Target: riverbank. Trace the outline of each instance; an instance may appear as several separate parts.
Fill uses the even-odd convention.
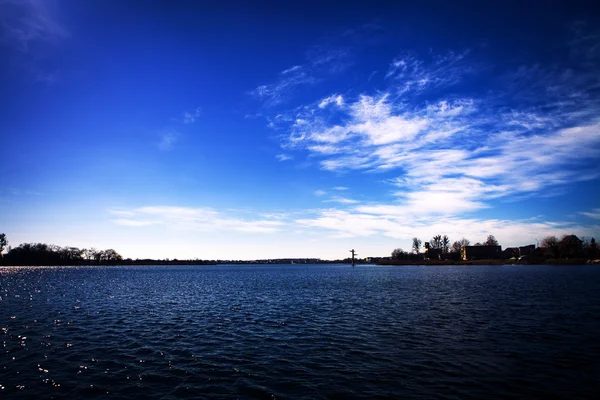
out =
[[[380,260],[376,265],[395,265],[399,266],[406,265],[535,265],[539,264],[552,265],[569,265],[594,264],[600,264],[600,260],[590,260],[586,258],[573,258],[569,259],[541,259],[519,260],[493,259],[471,260],[419,260],[415,261],[407,260]]]

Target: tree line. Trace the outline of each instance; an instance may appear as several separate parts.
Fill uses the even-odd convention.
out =
[[[560,240],[555,236],[548,236],[542,239],[532,255],[533,257],[546,258],[566,258],[573,257],[588,258],[592,259],[600,256],[600,252],[595,239],[584,237],[581,239],[574,235],[564,235]],[[438,234],[425,243],[420,239],[415,236],[412,240],[412,247],[410,252],[405,251],[401,248],[397,248],[392,251],[391,258],[395,260],[422,260],[425,254],[421,252],[422,245],[426,253],[438,255],[440,259],[455,260],[459,260],[463,248],[472,245],[469,239],[463,238],[452,243],[447,235],[440,235]],[[481,242],[477,242],[472,246],[500,246],[494,235],[488,235],[485,241]]]
[[[423,243],[421,239],[414,237],[412,240],[412,245],[411,252],[407,252],[400,248],[392,250],[392,259],[401,260],[417,260],[422,259],[424,255],[421,251],[422,244],[425,251],[440,255],[443,259],[459,259],[463,248],[471,245],[470,239],[462,238],[452,243],[447,235],[442,235],[438,234],[432,238],[427,242]],[[473,246],[499,246],[498,242],[493,235],[489,235],[484,242],[477,242]]]
[[[196,259],[192,260],[179,260],[175,259],[169,260],[137,259],[133,260],[129,258],[125,259],[117,252],[113,249],[100,250],[95,248],[85,249],[68,246],[64,247],[39,243],[25,243],[13,248],[8,247],[8,242],[6,234],[0,232],[0,265],[11,266],[59,266],[88,265],[215,265],[216,261],[200,260]],[[5,248],[9,251],[4,253]]]
[[[565,235],[560,239],[553,235],[541,239],[539,247],[536,250],[537,255],[542,257],[559,259],[560,258],[585,258],[594,259],[600,256],[600,252],[595,238],[582,237],[581,239],[574,235]]]
[[[123,259],[122,256],[113,249],[99,250],[94,248],[88,249],[83,249],[68,246],[64,247],[39,243],[24,243],[14,248],[10,248],[6,254],[2,254],[8,244],[7,236],[3,232],[0,236],[0,260],[3,265],[25,266],[42,265],[100,265],[120,263]]]

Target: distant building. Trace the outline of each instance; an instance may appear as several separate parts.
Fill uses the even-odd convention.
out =
[[[462,260],[492,259],[497,258],[502,258],[502,253],[501,246],[464,246],[461,251],[461,256]]]
[[[519,247],[508,247],[502,252],[503,256],[503,258],[509,259],[512,258],[516,258],[520,257]]]
[[[425,249],[424,255],[425,259],[434,260],[441,260],[442,256],[442,249],[437,249],[429,247]]]
[[[528,257],[532,255],[535,250],[536,246],[532,244],[530,245],[525,246],[521,246],[517,249],[519,249],[519,256],[524,257],[522,256],[526,256]]]

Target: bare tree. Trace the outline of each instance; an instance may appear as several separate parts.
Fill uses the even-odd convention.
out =
[[[484,241],[484,245],[489,246],[499,246],[499,244],[494,235],[488,235],[485,242]]]
[[[450,241],[447,235],[443,235],[442,239],[442,250],[444,254],[448,253],[450,242]]]
[[[452,246],[451,248],[452,252],[460,253],[462,249],[463,248],[470,245],[470,241],[467,239],[463,237],[463,238],[457,241],[453,242]]]
[[[542,240],[540,244],[541,247],[546,248],[554,249],[558,246],[559,242],[558,238],[555,236],[551,235],[544,238]]]
[[[421,240],[416,237],[412,238],[413,242],[412,249],[415,254],[419,254],[420,253],[420,249],[422,242]]]
[[[460,253],[462,249],[462,248],[459,241],[454,241],[456,242],[453,242],[450,248],[450,251],[453,253]]]
[[[558,258],[559,256],[559,241],[557,237],[553,235],[543,238],[540,244],[540,247],[547,249],[551,254],[553,257]],[[549,255],[548,253],[545,254]]]
[[[442,237],[441,235],[437,235],[433,237],[430,242],[432,250],[433,249],[442,249]]]

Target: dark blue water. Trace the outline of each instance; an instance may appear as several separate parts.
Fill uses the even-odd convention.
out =
[[[600,268],[589,266],[438,266],[418,267],[281,266],[222,266],[214,267],[122,267],[0,268],[0,398],[5,399],[40,398],[245,398],[366,399],[389,398],[594,398],[600,391]]]

